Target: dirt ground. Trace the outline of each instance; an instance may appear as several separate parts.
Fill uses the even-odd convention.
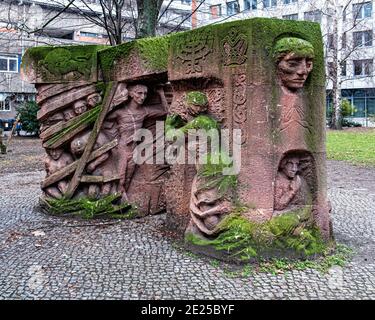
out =
[[[23,172],[42,170],[44,170],[43,159],[45,153],[40,140],[41,139],[29,137],[14,137],[9,145],[7,155],[0,154],[0,174],[8,173]]]

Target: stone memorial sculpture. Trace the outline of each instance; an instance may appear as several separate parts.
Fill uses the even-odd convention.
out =
[[[40,138],[50,157],[46,161],[47,176],[41,184],[45,197],[72,199],[89,197],[99,199],[116,193],[122,201],[138,207],[138,217],[166,211],[166,226],[184,237],[193,250],[204,251],[206,247],[247,259],[257,256],[290,253],[309,255],[320,253],[333,239],[326,182],[325,119],[325,76],[322,38],[319,25],[311,22],[256,18],[209,26],[168,36],[131,41],[116,47],[91,46],[43,47],[28,49],[23,59],[23,77],[37,86],[38,118],[42,125]],[[219,159],[231,159],[226,163],[206,163],[170,162],[168,151],[174,147],[174,140],[168,140],[168,135],[175,130],[181,130],[180,145],[173,152],[185,152],[182,159],[192,157],[204,149],[199,140],[193,147],[187,144],[191,130],[208,130],[216,127],[220,143]],[[147,162],[135,161],[136,149],[148,145]],[[150,138],[145,144],[146,136],[138,140],[138,132],[146,129]],[[214,159],[214,154],[207,153],[207,159]]]
[[[51,175],[61,169],[62,169],[73,162],[73,158],[70,154],[66,152],[61,148],[57,148],[55,149],[47,149],[48,156],[46,156],[45,161],[45,168],[47,177]],[[62,179],[56,184],[48,187],[43,190],[48,196],[56,198],[61,198],[67,190],[68,184],[68,180]]]

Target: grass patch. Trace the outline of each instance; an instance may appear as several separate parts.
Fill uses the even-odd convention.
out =
[[[77,199],[64,199],[66,198],[56,199],[48,198],[43,201],[49,212],[59,215],[69,214],[79,216],[85,219],[102,218],[104,217],[125,219],[134,218],[136,215],[136,208],[127,203],[118,205],[114,204],[121,196],[116,194],[104,197],[100,199],[92,199],[84,197]]]
[[[375,130],[369,130],[363,131],[327,131],[327,159],[347,161],[354,164],[375,166]]]

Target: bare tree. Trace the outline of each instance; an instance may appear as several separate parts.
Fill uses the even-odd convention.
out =
[[[323,35],[325,39],[325,56],[327,63],[327,84],[332,97],[332,114],[330,118],[330,128],[339,130],[342,129],[342,95],[341,95],[343,84],[348,81],[364,79],[372,80],[372,62],[365,59],[364,51],[364,47],[368,46],[372,46],[373,38],[372,27],[367,28],[366,13],[368,2],[361,2],[350,0],[328,0],[323,2],[311,1],[311,9],[320,11],[321,15],[327,18],[326,34]],[[356,69],[353,61],[363,61],[363,65],[360,66],[361,71]],[[350,70],[347,66],[353,66]]]

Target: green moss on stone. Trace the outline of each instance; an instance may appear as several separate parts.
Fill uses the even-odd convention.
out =
[[[143,38],[105,49],[100,51],[99,56],[100,64],[105,78],[110,79],[110,76],[115,64],[121,61],[121,63],[126,63],[129,56],[133,53],[140,56],[141,60],[145,63],[144,67],[156,72],[162,72],[167,71],[168,57],[169,36],[162,36],[164,37]]]
[[[291,37],[287,37],[279,40],[276,44],[274,48],[273,54],[275,59],[275,61],[277,61],[279,57],[287,53],[293,52],[296,56],[306,57],[312,59],[313,59],[315,55],[314,52],[314,48],[311,43],[305,40],[299,38]]]
[[[120,205],[114,204],[122,195],[114,194],[99,199],[95,199],[84,197],[77,199],[65,199],[67,198],[56,199],[48,198],[43,201],[46,208],[50,213],[61,215],[67,214],[76,215],[86,219],[98,218],[101,217],[124,218],[133,218],[136,214],[136,208],[133,208],[129,203],[118,204]]]
[[[44,67],[51,74],[56,77],[61,76],[70,72],[78,72],[86,77],[89,77],[93,67],[96,67],[96,52],[106,46],[101,45],[82,45],[80,46],[44,46],[31,48],[27,50],[22,60],[22,68],[26,69],[30,66],[39,67],[37,68]]]
[[[186,96],[185,100],[188,105],[194,105],[203,107],[208,105],[208,100],[206,94],[203,93],[199,91],[191,91],[186,94]]]
[[[322,238],[318,229],[309,222],[309,218],[311,214],[311,209],[307,208],[291,212],[275,217],[264,223],[256,223],[250,221],[239,213],[233,213],[225,217],[219,225],[220,232],[217,238],[212,240],[208,240],[197,237],[193,235],[187,235],[186,240],[196,245],[211,246],[220,251],[225,251],[244,261],[248,260],[253,257],[259,257],[263,254],[275,250],[290,250],[294,251],[298,254],[309,256],[322,253],[326,250],[327,246]]]

